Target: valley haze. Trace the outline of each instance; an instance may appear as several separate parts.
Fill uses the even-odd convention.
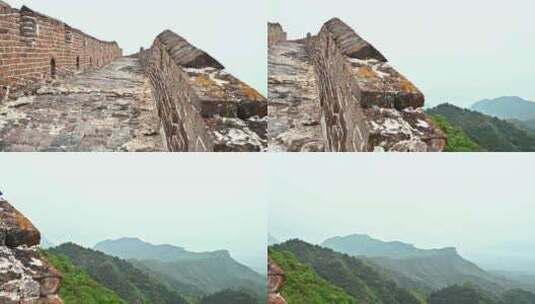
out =
[[[168,155],[146,155],[141,158],[130,155],[106,154],[48,154],[46,163],[38,154],[6,154],[0,160],[0,165],[3,173],[0,182],[6,199],[16,203],[17,208],[36,225],[47,240],[56,245],[69,241],[90,248],[101,241],[126,237],[135,237],[154,244],[168,244],[184,248],[189,251],[198,252],[228,250],[233,258],[257,271],[265,270],[267,232],[266,227],[265,196],[264,165],[252,156],[242,156],[238,165],[224,156],[207,158],[203,155],[183,155],[179,158]],[[236,191],[237,185],[242,185],[240,191]]]
[[[268,212],[269,234],[279,241],[297,238],[318,245],[330,237],[357,234],[366,234],[384,241],[402,241],[423,249],[455,247],[460,255],[488,270],[517,271],[535,273],[534,243],[532,232],[535,228],[535,216],[531,211],[535,206],[530,198],[535,197],[535,190],[532,186],[530,166],[526,166],[532,159],[529,154],[519,154],[514,159],[498,153],[470,155],[410,155],[410,162],[405,155],[365,155],[357,159],[345,156],[299,157],[273,157],[270,173],[271,186],[270,197]]]

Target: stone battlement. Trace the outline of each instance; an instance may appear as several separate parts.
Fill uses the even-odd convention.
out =
[[[225,152],[232,151],[241,152],[266,150],[267,144],[266,134],[267,122],[267,100],[255,90],[226,72],[223,65],[206,53],[171,31],[167,30],[158,36],[150,49],[139,54],[142,64],[151,81],[159,116],[162,136],[169,151],[187,151],[196,152],[219,151]]]
[[[89,35],[58,20],[35,11],[25,6],[20,9],[12,8],[3,1],[0,6],[0,101],[10,97],[15,97],[27,89],[32,90],[31,85],[39,82],[48,81],[58,77],[66,77],[81,72],[105,66],[113,60],[122,56],[122,51],[116,42],[109,42],[100,40]]]

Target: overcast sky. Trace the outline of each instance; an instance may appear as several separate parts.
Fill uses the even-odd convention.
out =
[[[535,240],[532,235],[535,230],[535,191],[532,166],[527,165],[535,163],[535,155],[521,154],[443,154],[437,155],[371,154],[357,155],[322,155],[272,156],[271,160],[268,222],[270,234],[280,240],[297,237],[313,243],[320,243],[330,237],[361,233],[386,241],[398,240],[424,248],[458,247],[460,254],[487,268],[535,271]]]
[[[137,52],[141,46],[149,47],[158,34],[167,29],[171,29],[188,40],[196,46],[206,51],[221,62],[234,75],[257,89],[265,95],[267,90],[266,80],[267,66],[266,61],[267,45],[266,22],[267,10],[265,1],[236,0],[214,1],[184,0],[177,1],[169,0],[153,0],[149,1],[131,0],[93,0],[89,1],[47,0],[6,0],[12,7],[20,7],[24,4],[33,9],[61,20],[92,35],[105,40],[116,40],[127,54]]]
[[[262,164],[255,155],[231,156],[227,155],[181,154],[151,154],[21,154],[0,154],[0,187],[9,201],[33,222],[45,237],[56,244],[71,241],[90,247],[103,240],[125,237],[137,237],[155,244],[165,243],[184,247],[192,251],[207,251],[228,249],[236,259],[251,266],[266,265],[266,178]]]
[[[292,38],[303,38],[307,32],[317,33],[323,23],[332,17],[338,16],[356,30],[359,34],[377,47],[391,62],[397,68],[420,88],[427,97],[428,105],[434,105],[448,101],[463,106],[468,106],[481,99],[503,96],[519,96],[535,101],[535,61],[533,57],[535,50],[535,27],[533,21],[533,13],[535,9],[535,1],[527,0],[496,1],[478,0],[465,1],[459,0],[444,1],[410,0],[401,1],[383,0],[368,1],[360,0],[291,0],[269,0],[269,20],[281,22]]]

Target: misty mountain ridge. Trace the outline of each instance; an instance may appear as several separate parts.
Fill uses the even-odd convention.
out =
[[[516,119],[522,121],[531,120],[535,119],[535,102],[516,96],[505,96],[493,99],[485,99],[477,102],[472,105],[471,109],[487,115],[507,120],[512,119]]]
[[[196,253],[187,251],[183,248],[170,245],[154,245],[136,238],[124,238],[116,240],[109,240],[98,243],[95,249],[110,255],[125,259],[140,269],[184,294],[198,296],[207,295],[228,289],[246,291],[257,296],[265,292],[265,277],[259,274],[247,266],[240,263],[233,259],[227,250]]]
[[[520,287],[517,283],[503,277],[499,277],[489,273],[478,266],[459,255],[455,248],[431,249],[420,249],[412,245],[397,241],[393,242],[384,242],[362,234],[343,237],[337,237],[331,238],[322,243],[323,246],[339,252],[358,257],[366,257],[363,259],[385,270],[400,286],[408,288],[417,288],[429,291],[447,287],[456,284],[461,284],[465,282],[472,282],[481,288],[494,293],[501,293],[513,287]]]
[[[458,255],[457,250],[453,247],[449,247],[438,249],[420,249],[411,244],[409,244],[399,241],[389,241],[387,242],[376,239],[364,234],[354,234],[342,237],[339,236],[327,239],[321,245],[339,252],[355,256],[382,257],[386,257],[398,259],[420,257],[425,257],[443,255]]]
[[[215,257],[231,257],[229,250],[220,250],[209,252],[190,252],[182,247],[166,244],[158,245],[154,245],[137,238],[121,238],[116,240],[107,240],[97,243],[94,247],[94,249],[110,255],[119,257],[125,259],[152,260],[157,260],[165,262],[172,262],[178,260],[186,260],[190,259],[194,260]]]

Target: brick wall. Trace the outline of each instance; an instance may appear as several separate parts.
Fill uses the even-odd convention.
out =
[[[122,56],[122,51],[116,42],[105,42],[90,36],[62,22],[34,11],[26,7],[15,9],[5,5],[0,5],[0,100],[4,100],[9,94],[18,92],[37,82],[46,81],[58,77],[66,77],[81,72],[101,67],[109,63],[116,58]]]
[[[188,82],[188,77],[184,71],[178,66],[177,66],[167,50],[167,46],[162,41],[161,36],[158,36],[150,49],[140,53],[140,61],[149,77],[153,88],[153,93],[157,106],[158,115],[160,119],[160,128],[166,148],[170,151],[181,151],[185,152],[189,151],[204,152],[213,150],[213,142],[208,133],[203,120],[200,114],[201,105],[199,100]]]
[[[366,120],[361,103],[361,93],[350,67],[337,45],[330,31],[324,26],[317,36],[307,38],[307,48],[314,65],[319,94],[322,125],[326,142],[326,150],[340,152],[362,152],[367,150],[369,131],[366,124]]]

